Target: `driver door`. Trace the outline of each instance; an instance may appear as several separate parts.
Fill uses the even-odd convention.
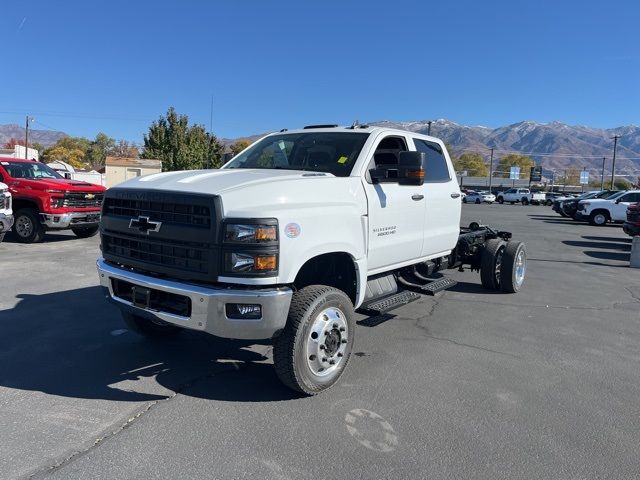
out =
[[[378,273],[387,270],[392,266],[414,263],[421,255],[425,222],[425,195],[423,186],[400,185],[396,183],[385,183],[373,184],[367,171],[364,182],[368,208],[368,264],[370,273]],[[397,163],[400,151],[409,151],[407,137],[399,135],[385,135],[377,140],[369,159],[367,170],[374,168],[378,164]]]

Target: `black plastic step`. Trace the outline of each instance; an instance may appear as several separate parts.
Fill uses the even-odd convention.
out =
[[[408,291],[403,291],[392,295],[363,304],[360,308],[369,312],[380,314],[387,312],[391,310],[407,304],[421,298],[420,294]]]
[[[428,295],[434,295],[439,292],[454,286],[457,284],[457,281],[449,278],[443,277],[443,278],[432,281],[422,286],[421,287],[421,291]]]

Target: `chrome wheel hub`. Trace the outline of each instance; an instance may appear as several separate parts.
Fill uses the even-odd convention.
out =
[[[33,231],[33,225],[31,221],[28,217],[24,216],[20,216],[16,221],[14,227],[17,234],[21,237],[28,237]]]
[[[525,252],[522,250],[518,252],[515,263],[515,279],[517,286],[521,286],[524,281],[525,274],[526,270],[526,257]]]
[[[596,214],[594,218],[595,223],[599,225],[604,224],[606,221],[606,217],[602,214]]]
[[[314,375],[322,377],[330,374],[338,368],[343,360],[347,346],[349,333],[345,315],[340,309],[333,307],[329,307],[318,314],[312,322],[306,341],[305,348],[305,353],[308,365]]]

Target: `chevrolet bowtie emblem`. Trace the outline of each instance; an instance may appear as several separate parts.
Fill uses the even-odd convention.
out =
[[[95,195],[90,193],[85,195],[85,199],[86,199],[90,200],[95,198]]]
[[[163,222],[150,221],[149,217],[140,216],[136,219],[132,218],[130,221],[129,226],[130,229],[136,229],[143,233],[149,234],[151,232],[158,232]]]

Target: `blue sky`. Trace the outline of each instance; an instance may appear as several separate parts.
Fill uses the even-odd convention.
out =
[[[214,95],[213,130],[218,136],[233,137],[313,123],[349,124],[354,120],[412,120],[446,118],[464,124],[498,126],[523,120],[552,121],[607,127],[638,123],[640,56],[638,28],[639,2],[547,1],[360,1],[340,0],[304,1],[225,0],[143,1],[11,1],[3,5],[0,35],[4,62],[0,79],[0,123],[24,123],[25,112],[35,116],[34,128],[49,127],[92,138],[100,130],[112,136],[139,142],[151,121],[173,106],[192,120],[209,126],[211,96]]]

